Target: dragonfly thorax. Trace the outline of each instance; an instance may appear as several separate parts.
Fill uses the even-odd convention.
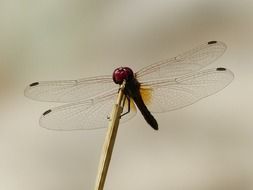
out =
[[[134,74],[132,70],[130,68],[126,67],[120,67],[116,69],[115,69],[113,73],[113,81],[117,84],[122,84],[124,80],[128,81],[133,79],[134,78]]]

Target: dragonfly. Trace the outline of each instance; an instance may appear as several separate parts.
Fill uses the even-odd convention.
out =
[[[153,129],[158,130],[158,124],[153,114],[166,112],[182,108],[196,102],[225,88],[228,84],[232,82],[234,75],[229,69],[222,67],[207,69],[203,69],[223,55],[226,49],[226,45],[220,41],[209,41],[176,56],[172,58],[163,60],[145,67],[134,73],[129,67],[120,67],[114,70],[113,74],[74,80],[42,81],[32,83],[26,87],[24,94],[29,98],[38,101],[63,103],[63,105],[49,109],[43,113],[39,120],[40,126],[48,129],[57,130],[79,130],[83,129],[87,130],[94,129],[103,128],[107,126],[108,114],[110,112],[118,93],[119,85],[125,81],[124,95],[126,96],[126,102],[124,105],[122,122],[128,121],[135,116],[138,108],[146,121]]]

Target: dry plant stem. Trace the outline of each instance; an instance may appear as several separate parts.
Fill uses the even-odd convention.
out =
[[[115,141],[119,123],[120,117],[123,110],[123,106],[124,99],[125,97],[123,92],[125,85],[125,83],[123,83],[120,88],[117,99],[117,101],[113,108],[110,118],[108,129],[102,151],[101,156],[97,177],[95,188],[95,190],[103,190],[106,178],[106,177],[110,162]]]

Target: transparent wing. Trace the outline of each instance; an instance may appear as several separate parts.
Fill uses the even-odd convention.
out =
[[[165,112],[181,108],[190,105],[203,98],[213,94],[219,91],[224,88],[233,80],[234,76],[232,72],[224,68],[218,68],[216,69],[211,69],[198,72],[190,74],[180,77],[174,79],[160,80],[144,83],[141,88],[141,93],[143,94],[144,100],[147,106],[151,112]]]
[[[108,119],[107,119],[111,112],[117,96],[117,91],[109,95],[95,98],[75,103],[67,104],[59,107],[53,108],[47,111],[41,116],[40,121],[40,125],[45,128],[55,130],[87,130],[96,129],[100,128],[107,127],[108,123]],[[136,110],[134,106],[133,102],[131,102],[131,111],[126,115],[122,117],[121,121],[127,121],[133,117],[136,113]],[[127,111],[127,105],[126,103],[123,113]]]
[[[214,61],[218,58],[224,53],[226,49],[226,45],[222,42],[216,41],[211,41],[201,45],[193,49],[179,55],[173,58],[165,60],[159,62],[146,67],[137,72],[136,76],[139,82],[144,82],[148,80],[153,80],[165,78],[175,78],[183,75],[189,73],[196,71],[206,66]]]
[[[48,81],[36,82],[29,85],[25,90],[25,96],[35,100],[41,101],[56,102],[74,102],[79,101],[95,96],[102,94],[113,89],[117,89],[119,87],[114,84],[110,75],[106,76],[103,76],[86,78],[77,80],[70,80],[52,81]]]

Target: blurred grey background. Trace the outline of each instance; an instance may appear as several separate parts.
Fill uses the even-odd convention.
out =
[[[52,131],[39,127],[38,120],[42,112],[57,104],[36,102],[24,97],[23,90],[29,83],[41,80],[73,79],[112,73],[113,69],[119,66],[129,66],[135,71],[161,59],[169,58],[207,41],[218,40],[225,42],[229,48],[223,56],[209,67],[223,66],[231,69],[235,75],[235,80],[224,90],[193,105],[177,111],[156,115],[160,128],[157,133],[148,126],[140,114],[127,123],[121,125],[119,131],[105,189],[136,190],[242,190],[253,190],[253,119],[252,115],[253,101],[252,73],[253,69],[253,0],[232,1],[220,0],[207,1],[198,0],[114,1],[72,0],[74,1],[54,0],[34,1],[0,0],[0,190],[93,190],[102,144],[107,130],[64,132]]]

